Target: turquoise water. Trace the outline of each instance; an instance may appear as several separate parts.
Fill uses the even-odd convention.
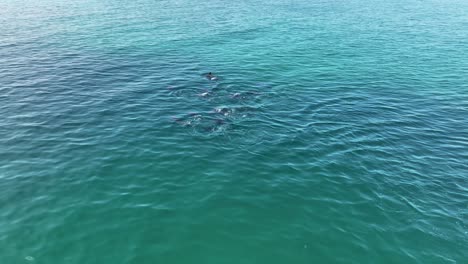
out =
[[[1,0],[0,13],[0,263],[75,264],[140,263],[468,263],[468,2],[463,0],[317,1],[255,1],[121,0],[117,1]],[[205,73],[213,72],[219,80],[207,80]]]

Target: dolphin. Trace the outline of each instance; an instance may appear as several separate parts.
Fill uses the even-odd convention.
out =
[[[218,80],[218,77],[212,74],[212,72],[209,72],[205,77],[209,80],[213,81]]]

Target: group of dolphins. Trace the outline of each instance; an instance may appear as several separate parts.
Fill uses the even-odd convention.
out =
[[[212,114],[190,113],[182,117],[173,117],[173,120],[177,123],[185,127],[191,127],[195,130],[198,130],[202,132],[220,132],[225,130],[231,123],[233,116],[246,117],[249,112],[255,109],[248,106],[237,106],[231,107],[223,106],[214,108]],[[240,100],[250,96],[255,96],[259,94],[257,91],[250,91],[246,92],[240,93],[239,92],[229,95],[230,99]],[[220,78],[211,72],[201,75],[209,81],[215,82],[220,80]],[[215,90],[213,89],[210,91],[204,91],[203,93],[197,94],[201,97],[208,97]]]

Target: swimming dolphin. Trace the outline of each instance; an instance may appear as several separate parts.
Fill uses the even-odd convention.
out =
[[[207,79],[213,81],[218,79],[219,78],[211,73],[213,72],[209,72],[206,76]]]

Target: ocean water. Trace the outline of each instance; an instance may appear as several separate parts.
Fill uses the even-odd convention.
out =
[[[0,264],[209,263],[360,263],[468,263],[468,1],[462,0],[316,0],[243,0],[239,1],[139,0],[37,0],[0,0]],[[216,80],[206,79],[208,71],[218,76]]]

